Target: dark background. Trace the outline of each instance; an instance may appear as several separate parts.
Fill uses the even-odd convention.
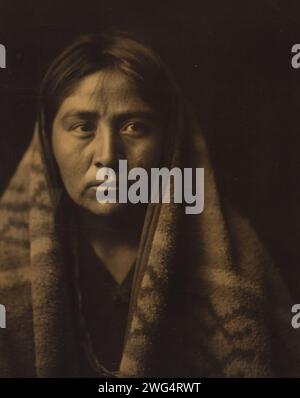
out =
[[[300,140],[298,130],[300,71],[291,67],[291,46],[300,42],[300,8],[297,1],[262,0],[256,1],[200,1],[142,1],[136,2],[107,0],[55,1],[11,1],[0,0],[0,42],[7,48],[7,69],[0,71],[0,192],[4,189],[32,135],[36,111],[36,95],[39,82],[49,62],[75,35],[112,26],[140,32],[154,45],[176,76],[185,95],[191,102],[200,119],[216,169],[217,179],[224,193],[243,214],[247,215],[276,262],[280,267],[295,296],[295,302],[300,300],[300,252],[300,208],[299,160]]]

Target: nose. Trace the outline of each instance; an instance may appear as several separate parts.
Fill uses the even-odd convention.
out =
[[[97,168],[102,167],[109,167],[113,168],[117,163],[119,159],[119,146],[117,140],[113,132],[110,128],[104,127],[99,127],[94,140],[93,141],[93,163]]]

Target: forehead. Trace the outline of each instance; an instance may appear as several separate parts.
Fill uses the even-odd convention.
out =
[[[150,111],[151,107],[142,99],[136,86],[126,75],[119,71],[114,71],[106,70],[104,71],[100,71],[83,78],[75,87],[69,96],[65,98],[59,110],[59,113],[64,113],[73,108],[77,108],[96,111],[102,116],[112,113],[136,110],[145,111]]]

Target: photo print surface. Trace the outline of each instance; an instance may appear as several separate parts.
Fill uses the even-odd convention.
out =
[[[203,1],[128,2],[99,0],[79,1],[30,1],[26,3],[2,0],[0,18],[0,350],[0,378],[271,378],[300,376],[300,343],[299,198],[299,136],[298,132],[300,61],[300,30],[295,16],[300,9],[296,2],[267,1],[239,2]]]

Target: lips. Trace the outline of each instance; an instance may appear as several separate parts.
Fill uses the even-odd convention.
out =
[[[111,182],[107,183],[106,181],[97,181],[89,184],[88,185],[89,188],[98,188],[98,186],[101,190],[101,188],[106,189],[108,188],[113,189],[118,189],[118,181],[116,181],[116,183]],[[105,182],[106,182],[104,186],[101,185]]]
[[[88,187],[96,187],[102,184],[104,181],[97,181],[95,182],[90,183],[89,182]]]

